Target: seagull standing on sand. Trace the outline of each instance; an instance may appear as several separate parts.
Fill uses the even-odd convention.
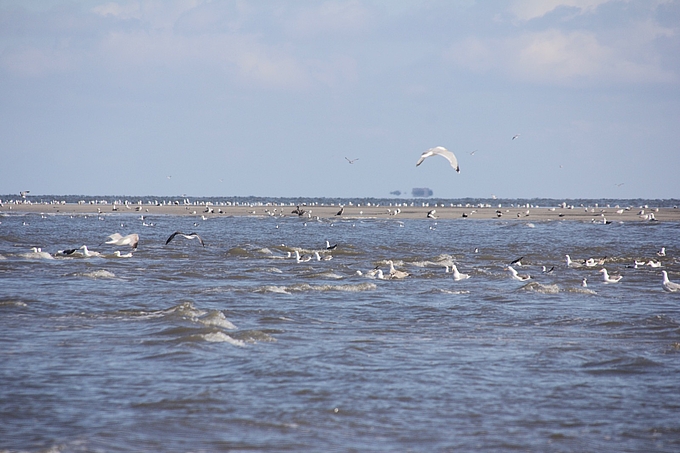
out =
[[[421,155],[415,166],[418,166],[427,158],[434,155],[439,155],[443,157],[448,160],[452,167],[459,173],[460,171],[456,156],[452,152],[441,146],[437,146],[426,151]]]
[[[522,281],[526,281],[532,278],[531,277],[531,276],[527,274],[518,274],[518,272],[511,266],[506,267],[508,268],[508,269],[511,273],[511,277],[516,280]]]
[[[606,268],[602,268],[599,272],[603,273],[603,279],[604,283],[615,283],[619,282],[622,278],[622,276],[621,275],[617,276],[612,276],[610,277]]]
[[[192,239],[196,238],[202,246],[205,246],[204,242],[200,236],[196,233],[194,232],[187,234],[184,233],[179,231],[176,231],[167,239],[165,245],[169,243],[178,235],[182,236],[187,239]]]
[[[673,292],[679,292],[680,290],[680,284],[673,282],[670,281],[668,277],[667,271],[663,270],[665,271],[662,271],[663,277],[663,286],[666,291]]]

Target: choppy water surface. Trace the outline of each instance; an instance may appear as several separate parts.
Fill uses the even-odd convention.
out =
[[[137,216],[16,215],[0,217],[0,449],[15,451],[607,451],[680,451],[680,294],[663,292],[660,269],[628,267],[636,260],[659,259],[674,281],[680,281],[680,226],[676,223],[631,223],[603,225],[575,222],[372,220],[305,221],[297,218],[198,218],[161,216],[144,219],[154,227],[144,227]],[[113,232],[139,232],[142,242],[132,258],[46,258],[31,254],[33,245],[49,252],[82,246],[108,254],[126,248],[100,245]],[[607,269],[625,275],[621,283],[604,285],[597,268],[566,268],[565,253],[576,259],[607,257]],[[412,275],[403,280],[382,280],[356,275],[379,266],[387,272],[386,259]],[[528,284],[511,279],[505,265],[523,255],[521,272],[535,276]],[[208,245],[177,238],[166,246],[163,242],[174,230],[197,231]],[[304,255],[334,256],[332,260],[299,262],[286,256],[297,249]],[[451,262],[472,278],[456,282],[444,268]],[[339,245],[332,253],[325,252],[326,239]],[[541,274],[542,266],[556,267],[551,274]],[[662,245],[669,256],[655,256]],[[585,276],[590,286],[580,287]]]

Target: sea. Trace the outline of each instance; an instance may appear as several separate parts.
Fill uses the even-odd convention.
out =
[[[680,222],[594,222],[502,219],[299,218],[295,216],[199,216],[143,215],[138,212],[92,215],[5,213],[0,214],[0,452],[680,452],[680,294],[663,291],[661,270],[680,283]],[[138,249],[104,243],[112,233],[139,233]],[[673,200],[584,200],[587,204],[674,205]],[[505,200],[501,203],[557,205],[563,200]],[[388,276],[391,262],[406,278],[377,279],[376,268]],[[205,243],[179,236],[165,244],[174,231],[197,232]],[[520,258],[513,268],[532,277],[526,281],[513,280],[507,266]],[[617,283],[604,283],[601,267],[623,278]],[[470,278],[454,281],[451,265]],[[75,249],[70,256],[53,256],[57,251]],[[592,267],[584,264],[588,258],[605,261]],[[82,244],[99,256],[83,256]],[[262,199],[237,200],[258,206]],[[566,254],[577,264],[567,267]]]

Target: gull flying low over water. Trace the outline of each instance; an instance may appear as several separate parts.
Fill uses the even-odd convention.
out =
[[[460,171],[456,156],[452,152],[441,146],[437,146],[426,151],[421,155],[415,166],[418,166],[427,158],[434,155],[439,155],[443,157],[448,160],[452,167],[459,173]]]
[[[337,244],[333,244],[332,246],[328,240],[326,240],[326,249],[329,250],[335,250],[333,249],[337,248]]]
[[[135,233],[129,234],[123,237],[120,233],[115,233],[107,237],[110,239],[105,242],[107,244],[111,244],[120,246],[125,245],[130,245],[133,249],[137,248],[139,241],[139,235]]]
[[[679,292],[680,290],[680,285],[679,283],[671,282],[668,277],[667,271],[663,270],[665,271],[662,271],[663,277],[663,286],[666,291],[673,292]]]
[[[166,245],[172,241],[177,235],[179,235],[187,239],[192,239],[196,238],[202,246],[205,246],[204,242],[200,236],[197,233],[193,232],[188,234],[178,231],[176,231],[167,239],[165,245]]]

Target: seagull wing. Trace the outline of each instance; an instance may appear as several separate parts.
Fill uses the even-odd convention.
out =
[[[176,231],[167,239],[165,245],[166,245],[174,239],[176,235],[180,234],[184,234],[182,232],[178,231]]]
[[[433,155],[434,155],[434,153],[432,150],[432,149],[423,153],[416,164],[416,166],[418,166],[427,158]]]
[[[202,239],[197,233],[193,232],[194,233],[191,233],[187,236],[192,236],[197,238],[200,244],[204,247],[205,245],[203,240]]]
[[[108,244],[113,244],[115,243],[123,237],[122,235],[118,233],[115,233],[108,236],[109,240],[105,242]]]
[[[420,165],[424,159],[433,155],[439,155],[443,157],[448,160],[452,167],[458,172],[460,171],[456,156],[452,152],[441,146],[436,147],[432,148],[422,154],[416,166]]]

